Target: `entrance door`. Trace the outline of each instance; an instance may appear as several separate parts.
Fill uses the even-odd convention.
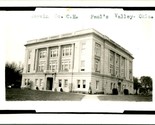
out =
[[[53,84],[53,78],[47,78],[47,88],[45,89],[49,90],[52,90]]]

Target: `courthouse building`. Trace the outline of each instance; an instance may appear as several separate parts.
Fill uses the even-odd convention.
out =
[[[106,36],[93,29],[87,29],[83,30],[54,36],[28,41],[26,45],[25,56],[25,64],[23,73],[22,78],[22,83],[21,88],[25,88],[29,87],[35,90],[42,90],[72,92],[82,92],[86,93],[90,92],[95,93],[99,93],[112,94],[113,89],[117,90],[119,94],[123,94],[125,89],[127,89],[129,93],[133,93],[133,85],[132,66],[133,56],[125,49]]]

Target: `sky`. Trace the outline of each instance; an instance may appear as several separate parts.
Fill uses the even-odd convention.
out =
[[[50,9],[38,9],[35,11],[13,11],[11,12],[9,11],[1,14],[3,17],[1,24],[1,29],[3,36],[5,52],[5,62],[9,62],[24,63],[25,49],[25,45],[28,40],[37,39],[65,33],[72,32],[84,29],[93,28],[112,39],[114,41],[126,49],[132,54],[134,58],[133,63],[133,75],[139,78],[142,76],[149,76],[154,77],[154,63],[155,65],[154,56],[155,51],[154,46],[155,38],[154,34],[155,30],[155,13],[152,11],[124,11],[120,9],[105,9],[97,8],[99,9],[65,8],[61,9],[56,8]]]

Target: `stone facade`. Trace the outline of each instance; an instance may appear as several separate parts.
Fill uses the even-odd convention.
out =
[[[82,92],[86,93],[90,92],[95,93],[99,93],[112,94],[114,89],[117,89],[118,94],[123,94],[125,89],[127,89],[129,93],[133,93],[132,63],[133,58],[131,54],[126,50],[106,36],[93,29],[88,29],[86,30],[76,31],[76,32],[59,35],[45,38],[28,41],[26,45],[25,56],[25,65],[23,73],[22,82],[21,88],[30,87],[31,89],[44,90],[56,91],[75,92]]]

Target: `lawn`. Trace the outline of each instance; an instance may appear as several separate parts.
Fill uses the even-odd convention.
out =
[[[32,90],[26,89],[17,89],[14,88],[10,89],[6,89],[6,100],[9,101],[80,101],[83,97],[85,95],[72,93],[59,92],[43,91]]]
[[[6,89],[6,100],[9,101],[81,101],[82,99],[85,95],[83,94],[74,93],[60,92],[42,91],[33,90],[25,89],[17,89],[14,88],[10,89]],[[99,94],[101,95],[96,95],[99,100],[102,101],[138,101],[136,102],[143,101],[152,101],[152,96],[136,95],[105,95]]]
[[[142,101],[152,101],[152,96],[138,95],[105,95],[101,96],[98,96],[99,100],[102,101],[135,101],[137,102]]]

